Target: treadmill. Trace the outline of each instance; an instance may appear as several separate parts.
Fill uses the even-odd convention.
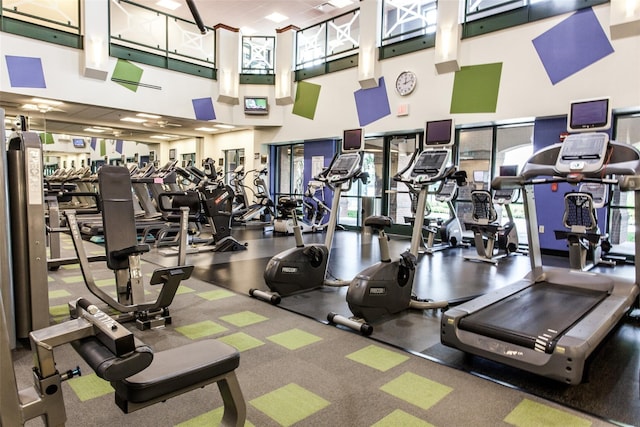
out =
[[[582,383],[586,360],[635,303],[639,292],[640,266],[636,263],[635,277],[631,279],[576,270],[543,266],[542,262],[533,189],[535,185],[553,182],[597,182],[618,185],[622,191],[634,191],[636,213],[640,206],[640,152],[631,145],[609,141],[608,134],[601,132],[570,134],[563,143],[550,146],[537,152],[528,160],[518,177],[498,177],[491,182],[494,189],[520,189],[523,195],[529,245],[531,272],[522,280],[450,309],[443,314],[441,325],[441,344],[568,384]],[[636,253],[640,253],[640,226],[635,231]]]

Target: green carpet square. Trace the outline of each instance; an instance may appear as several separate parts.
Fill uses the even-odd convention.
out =
[[[247,326],[267,320],[269,319],[266,317],[250,311],[245,311],[237,313],[220,317],[220,319],[233,325],[238,327],[242,327]]]
[[[105,251],[103,250],[92,250],[87,253],[90,255],[104,255],[105,253]]]
[[[290,350],[295,350],[322,340],[322,338],[296,328],[291,330],[267,337],[266,338],[273,342],[282,346]]]
[[[250,404],[279,423],[284,426],[289,426],[306,418],[328,406],[330,402],[296,384],[292,383],[252,400],[251,399]]]
[[[176,331],[193,340],[194,340],[227,331],[227,328],[214,322],[210,321],[204,321],[196,323],[179,327],[176,328]]]
[[[453,390],[452,388],[420,376],[410,372],[407,372],[379,388],[385,392],[419,407],[426,410],[433,406]]]
[[[199,293],[197,295],[200,297],[210,301],[222,299],[234,296],[235,295],[234,293],[227,290],[219,289],[221,290],[216,290]]]
[[[59,267],[63,269],[66,270],[76,270],[80,269],[80,265],[78,264],[71,264],[67,265],[63,265]]]
[[[434,427],[433,425],[425,421],[405,412],[401,410],[397,409],[376,423],[373,424],[372,427],[394,427],[398,426],[409,427]]]
[[[48,277],[47,279],[49,283],[52,282],[56,281],[55,280],[52,276],[48,276]]]
[[[116,284],[115,278],[107,278],[109,279],[104,279],[96,280],[95,282],[96,286],[101,287],[111,286]]]
[[[100,378],[95,374],[90,374],[88,375],[84,375],[70,379],[68,382],[70,386],[81,401],[85,401],[113,393],[114,390],[111,386],[109,382]]]
[[[49,312],[52,317],[58,317],[69,316],[69,309],[68,304],[64,304],[62,305],[58,305],[50,306],[49,308]]]
[[[68,297],[72,295],[67,291],[65,290],[55,290],[53,291],[49,291],[48,293],[49,299]]]
[[[242,332],[229,335],[218,338],[218,340],[234,347],[241,352],[245,351],[264,345],[264,342],[249,335]]]
[[[188,293],[195,292],[195,290],[185,285],[181,285],[177,288],[176,295],[184,294]]]
[[[221,407],[214,410],[205,413],[183,422],[175,425],[174,427],[202,427],[217,426],[221,425],[224,409],[225,408]],[[254,427],[254,424],[245,419],[244,427]]]
[[[84,279],[82,275],[73,275],[75,276],[63,277],[62,280],[66,283],[70,284],[77,283],[83,283],[84,281]]]
[[[383,348],[375,345],[371,345],[346,356],[347,358],[375,369],[384,372],[408,360],[410,357]]]
[[[585,419],[551,407],[546,405],[537,403],[525,398],[521,403],[517,405],[511,413],[504,419],[505,422],[519,427],[535,427],[543,425],[546,426],[559,426],[586,427],[591,425],[591,422]]]

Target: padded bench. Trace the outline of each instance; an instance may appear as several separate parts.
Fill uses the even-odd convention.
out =
[[[224,404],[224,412],[221,426],[243,426],[246,419],[246,405],[234,370],[239,366],[240,354],[234,347],[213,339],[206,339],[168,350],[153,353],[153,359],[149,364],[145,345],[136,341],[136,349],[132,354],[139,359],[143,357],[146,368],[129,375],[132,368],[124,369],[132,355],[118,357],[101,346],[95,338],[86,338],[73,343],[75,348],[92,367],[101,378],[110,381],[115,391],[115,401],[124,413],[130,413],[181,394],[217,382]],[[140,361],[134,363],[139,366]]]

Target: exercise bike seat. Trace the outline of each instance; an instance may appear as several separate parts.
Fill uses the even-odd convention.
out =
[[[367,217],[364,221],[364,226],[369,226],[376,230],[381,230],[385,228],[390,228],[393,223],[392,219],[387,216],[375,215]]]

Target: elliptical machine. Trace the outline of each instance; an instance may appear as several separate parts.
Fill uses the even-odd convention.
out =
[[[366,219],[364,224],[370,226],[377,232],[380,245],[381,261],[359,273],[349,284],[346,299],[353,316],[349,318],[330,312],[327,317],[330,323],[342,325],[366,335],[370,335],[374,329],[369,323],[388,315],[392,315],[408,309],[444,309],[450,304],[446,301],[438,301],[420,300],[413,295],[413,284],[419,247],[422,239],[422,229],[427,196],[429,186],[450,177],[456,179],[461,186],[466,180],[466,172],[456,172],[455,166],[447,167],[451,153],[450,149],[431,149],[414,153],[409,166],[394,176],[394,180],[407,183],[419,189],[415,221],[412,234],[410,250],[402,254],[396,260],[390,260],[388,242],[384,228],[391,226],[391,218],[382,216],[373,216]],[[452,121],[428,122],[426,140],[435,145],[449,144],[451,139]],[[439,130],[437,138],[429,134],[429,123],[435,123],[431,131]],[[449,128],[448,136],[444,131]]]
[[[341,192],[349,190],[354,180],[359,179],[366,179],[366,175],[361,173],[361,164],[362,160],[361,151],[364,144],[364,136],[363,129],[344,130],[341,154],[335,157],[328,169],[315,179],[323,181],[334,191],[330,218],[326,228],[325,244],[304,245],[301,230],[295,217],[294,233],[296,237],[296,247],[284,251],[274,256],[268,263],[264,273],[265,282],[271,292],[267,292],[256,289],[249,290],[250,295],[277,305],[283,296],[287,296],[316,289],[324,285],[331,286],[346,286],[350,282],[337,280],[331,281],[326,279],[329,257],[337,222]]]
[[[447,249],[463,246],[465,245],[462,239],[462,226],[456,212],[453,201],[457,195],[459,183],[454,179],[445,179],[442,183],[435,197],[436,201],[446,204],[449,211],[449,218],[445,220],[439,219],[435,221],[431,221],[429,217],[426,218],[427,222],[424,226],[427,236],[422,239],[425,253],[430,254]]]

